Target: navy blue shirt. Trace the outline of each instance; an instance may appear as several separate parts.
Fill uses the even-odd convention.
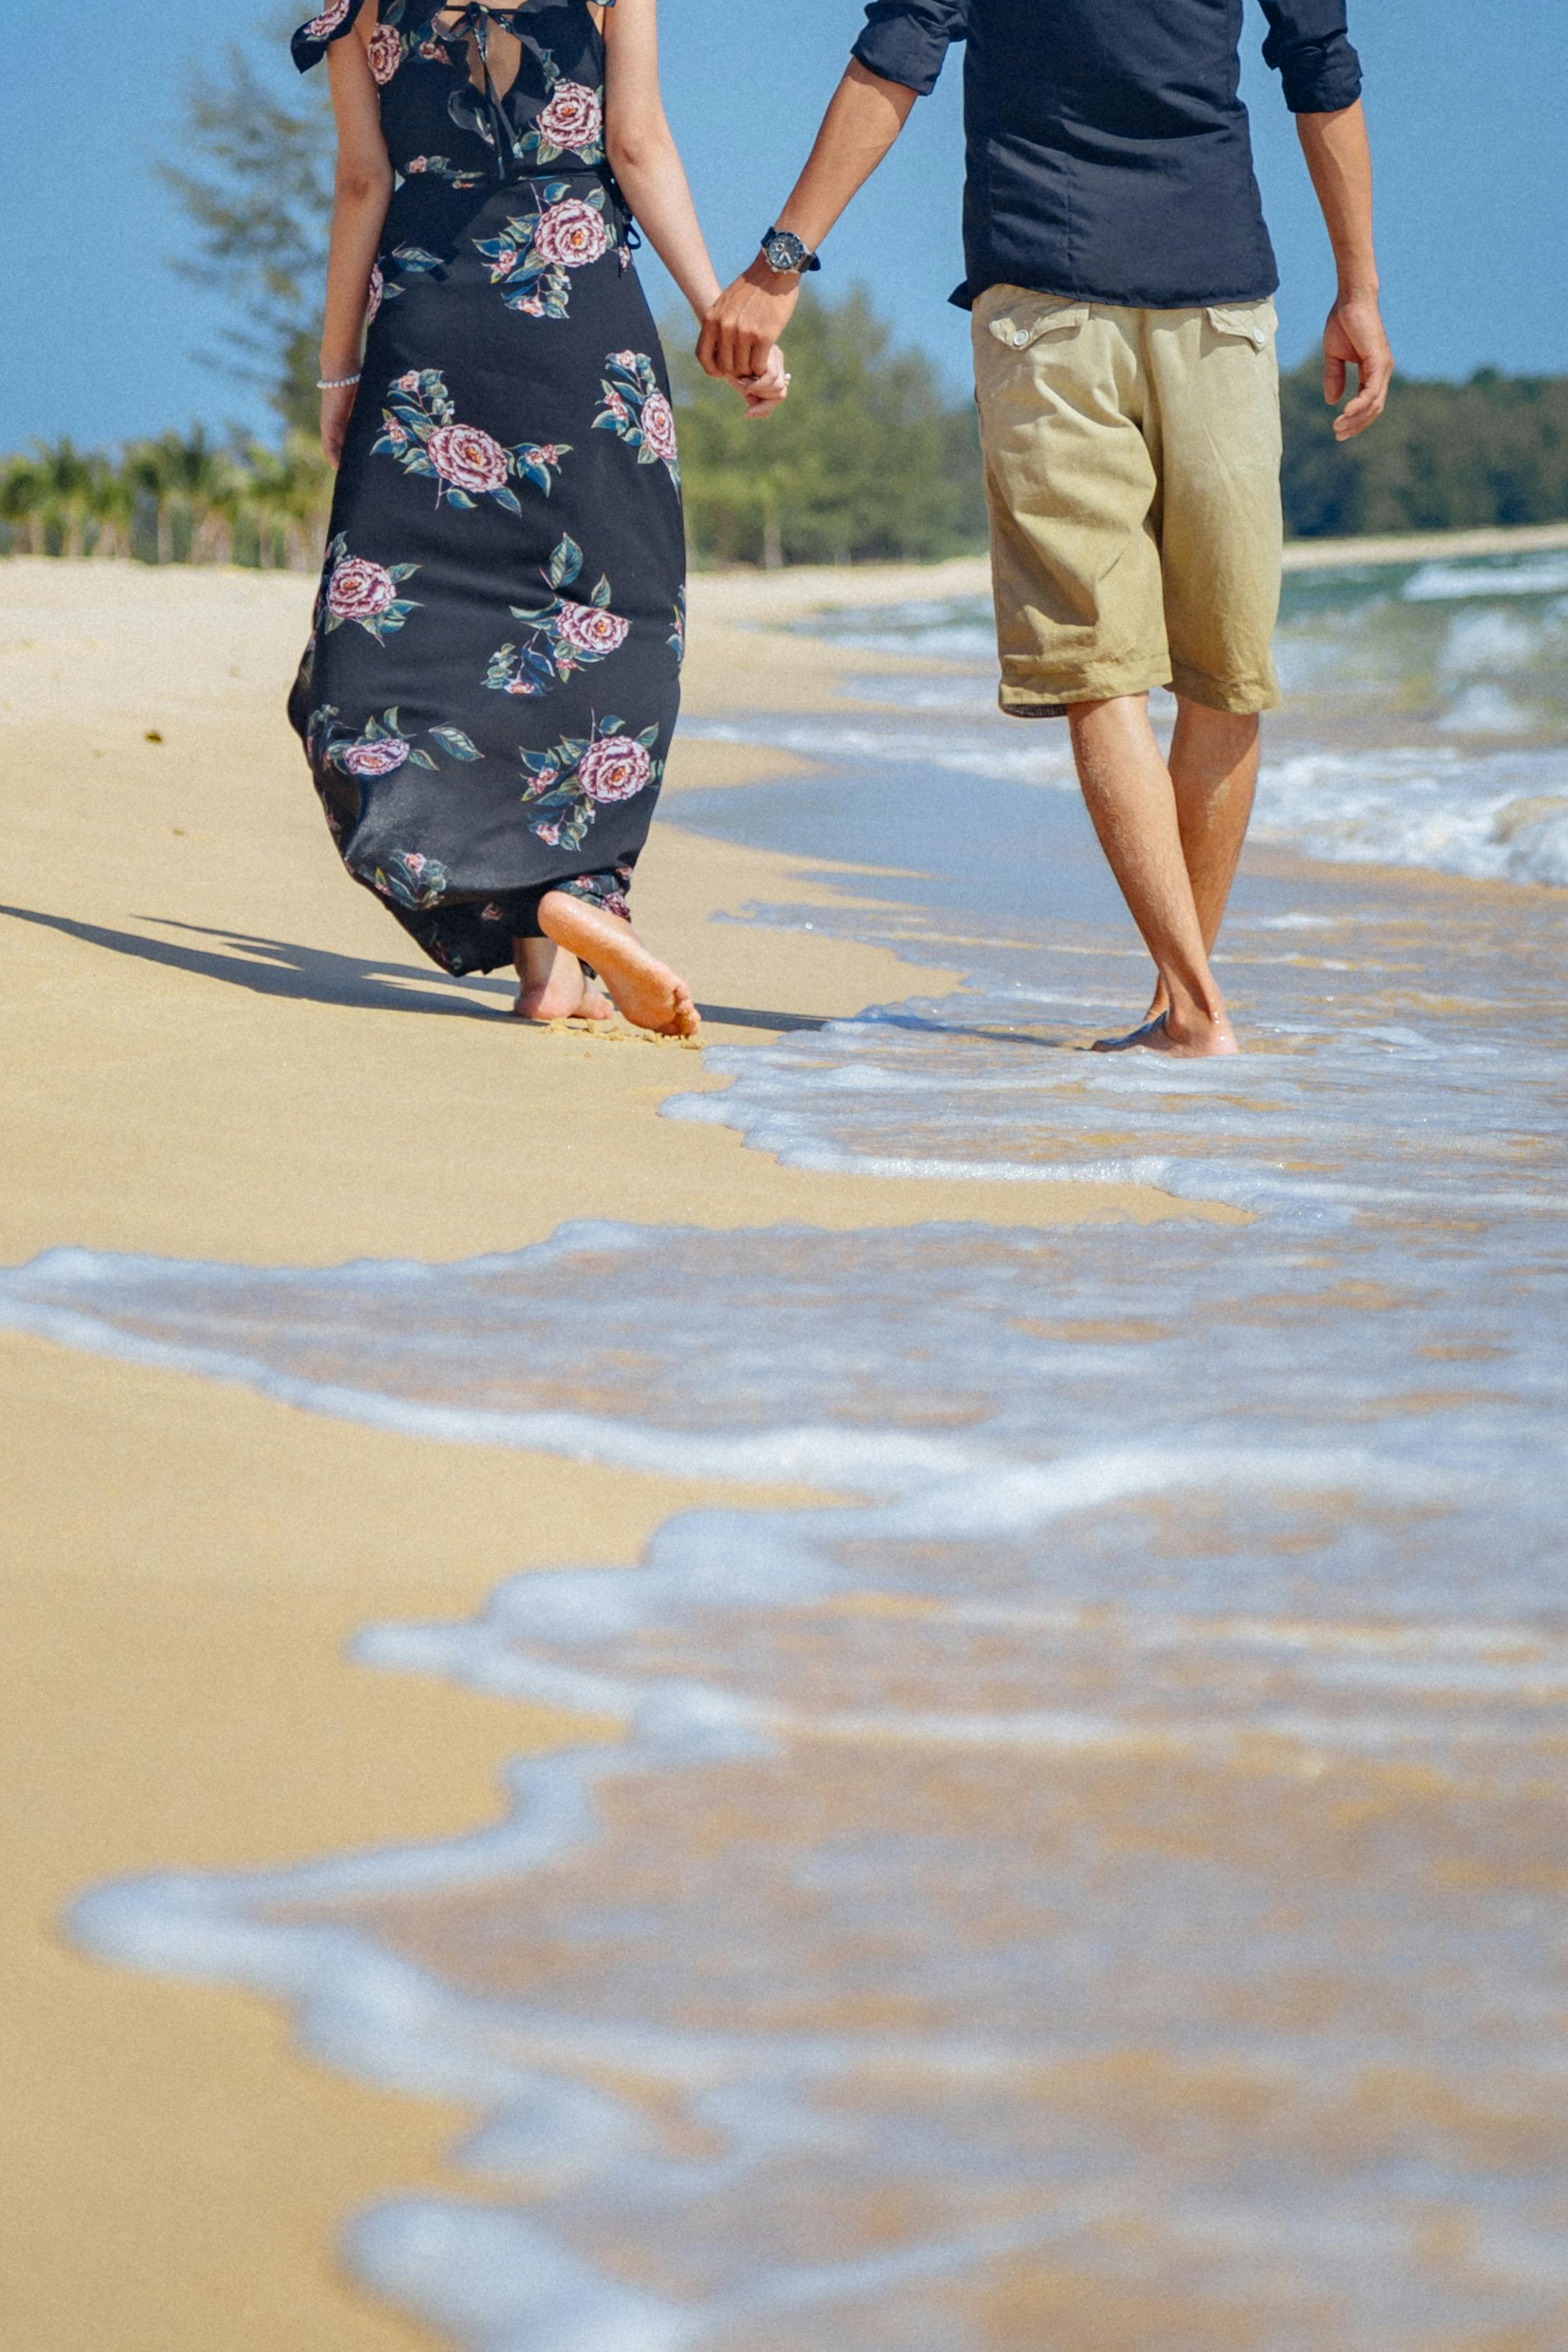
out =
[[[873,74],[926,95],[935,86],[950,43],[966,39],[967,179],[963,218],[967,278],[952,299],[963,308],[998,282],[1136,307],[1176,308],[1264,298],[1280,281],[1253,171],[1247,113],[1238,92],[1244,0],[873,0],[853,54]],[[1261,0],[1270,28],[1262,54],[1281,75],[1286,102],[1296,112],[1337,110],[1353,103],[1362,89],[1358,58],[1348,41],[1344,0]]]

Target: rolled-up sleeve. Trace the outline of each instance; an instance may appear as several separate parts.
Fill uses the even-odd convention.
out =
[[[925,96],[935,88],[950,44],[965,39],[967,0],[873,0],[866,11],[867,24],[853,47],[852,56],[872,73]]]
[[[1360,58],[1349,40],[1344,0],[1260,0],[1270,27],[1262,50],[1266,64],[1281,72],[1287,106],[1296,113],[1335,111],[1353,104],[1362,92]]]

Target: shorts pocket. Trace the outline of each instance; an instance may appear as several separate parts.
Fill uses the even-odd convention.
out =
[[[1088,320],[1092,305],[1086,300],[1016,291],[987,322],[988,331],[999,343],[1019,352],[1027,350],[1045,336],[1073,333]]]
[[[1206,315],[1209,327],[1219,335],[1250,341],[1258,350],[1265,349],[1279,326],[1277,313],[1272,299],[1266,298],[1254,303],[1207,307]]]

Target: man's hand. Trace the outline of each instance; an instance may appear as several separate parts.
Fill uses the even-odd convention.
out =
[[[1324,397],[1329,405],[1336,405],[1346,395],[1348,366],[1354,364],[1359,377],[1356,393],[1334,421],[1334,436],[1342,445],[1364,432],[1384,411],[1394,371],[1394,358],[1375,298],[1341,298],[1329,315],[1324,335]]]
[[[721,294],[706,313],[696,347],[698,361],[711,377],[737,380],[762,375],[800,298],[800,275],[777,272],[759,256],[747,271]]]

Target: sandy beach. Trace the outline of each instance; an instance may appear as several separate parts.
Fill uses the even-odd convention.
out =
[[[217,1867],[449,1833],[495,1816],[501,1760],[573,1729],[550,1713],[344,1665],[342,1643],[367,1618],[464,1615],[506,1571],[570,1558],[631,1561],[657,1524],[719,1490],[692,1478],[597,1468],[481,1446],[449,1447],[316,1418],[238,1390],[6,1336],[1,1434],[14,1584],[5,1707],[13,1800],[5,1864],[8,2332],[34,2352],[342,2352],[414,2342],[416,2332],[347,2284],[330,2253],[343,2215],[376,2192],[442,2182],[455,2110],[366,2090],[290,2053],[285,2020],[263,2002],[93,1966],[57,1934],[61,1907],[90,1883],[160,1866]],[[514,1250],[574,1216],[727,1228],[794,1220],[833,1230],[954,1216],[1009,1224],[1235,1216],[1137,1185],[886,1183],[782,1168],[726,1129],[657,1120],[661,1100],[706,1085],[699,1055],[644,1039],[509,1028],[505,983],[448,984],[340,873],[279,709],[312,593],[299,577],[15,561],[0,568],[0,701],[13,834],[5,911],[5,1163],[0,1257],[11,1265],[61,1244],[275,1265]],[[750,901],[825,898],[809,858],[767,856],[657,826],[638,888],[646,933],[695,979],[712,1042],[752,1041],[944,983],[879,947],[714,919]],[[820,708],[849,658],[738,625],[790,619],[847,588],[841,576],[696,583],[688,709]],[[677,748],[669,799],[789,771],[768,751],[693,740]],[[854,579],[856,600],[943,593],[940,576]]]
[[[0,566],[0,706],[13,834],[5,905],[0,1470],[13,1568],[6,1656],[3,2253],[7,2338],[32,2352],[330,2352],[535,2339],[451,2317],[454,2280],[507,2291],[608,2226],[607,2265],[568,2273],[574,2327],[631,2278],[665,2317],[720,2308],[701,2264],[829,2282],[842,2340],[871,2342],[881,2251],[908,2258],[900,2346],[949,2311],[956,2342],[1075,2352],[1370,2342],[1368,2315],[1398,2306],[1387,2349],[1561,2343],[1561,2103],[1527,2042],[1552,1994],[1561,1821],[1560,1420],[1562,785],[1553,631],[1560,531],[1360,545],[1354,561],[1431,567],[1427,597],[1319,583],[1282,640],[1342,674],[1369,643],[1389,667],[1286,708],[1224,948],[1249,1057],[1207,1077],[1071,1052],[1142,982],[1141,960],[1087,833],[1059,735],[1004,728],[973,658],[979,565],[696,578],[685,714],[636,897],[640,927],[695,982],[705,1045],[514,1024],[507,980],[447,981],[341,873],[281,710],[313,587],[299,576],[18,560]],[[529,1803],[601,1787],[584,1830],[525,1865],[496,1857]],[[88,1890],[174,1873],[97,1948],[61,1922]],[[285,1963],[294,1930],[352,1949],[309,2000]],[[438,2016],[421,2044],[377,1970],[412,1967]],[[709,1722],[767,1724],[767,1760],[704,1738]],[[924,609],[957,614],[955,658],[918,651]],[[1522,559],[1492,602],[1455,567]],[[392,1858],[369,1900],[351,1857]]]

